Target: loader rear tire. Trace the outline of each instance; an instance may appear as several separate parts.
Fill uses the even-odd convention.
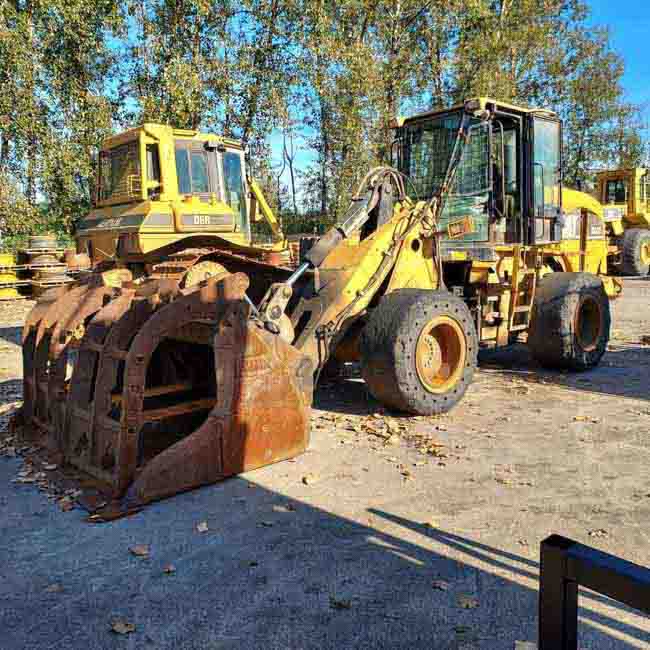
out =
[[[611,320],[609,299],[600,278],[590,273],[552,273],[541,278],[537,287],[531,323],[528,336],[528,344],[534,358],[545,368],[583,371],[597,366],[606,350],[609,339]]]
[[[622,270],[625,275],[638,276],[647,276],[650,272],[650,230],[639,228],[624,231],[622,242]]]
[[[371,394],[389,408],[418,415],[430,415],[446,412],[459,402],[472,380],[477,363],[477,337],[471,313],[463,300],[447,292],[412,289],[405,289],[386,295],[372,313],[361,335],[360,344],[362,375]]]

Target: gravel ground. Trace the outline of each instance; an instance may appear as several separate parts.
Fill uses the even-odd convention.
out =
[[[45,648],[357,648],[514,649],[516,642],[536,640],[538,559],[539,542],[553,531],[649,566],[650,346],[643,343],[650,332],[650,280],[626,280],[624,297],[615,302],[613,339],[602,366],[586,374],[573,375],[540,371],[522,347],[486,356],[466,399],[449,415],[438,418],[391,418],[368,397],[361,381],[354,378],[318,389],[310,449],[304,456],[155,504],[136,516],[100,526],[85,523],[81,510],[62,511],[33,486],[12,483],[22,465],[19,458],[0,458],[0,624],[2,649]],[[585,592],[581,598],[580,644],[583,649],[650,648],[650,621],[596,594]],[[19,331],[30,302],[0,304],[0,418],[5,421],[21,396]],[[146,544],[147,556],[136,556],[129,549]]]

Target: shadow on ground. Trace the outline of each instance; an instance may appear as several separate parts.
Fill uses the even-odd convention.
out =
[[[542,368],[531,356],[527,347],[521,344],[494,351],[481,351],[478,370],[488,374],[494,374],[502,378],[515,379],[532,384],[542,383],[584,392],[650,401],[650,347],[614,342],[603,358],[601,365],[589,371],[576,373],[553,371]],[[321,382],[316,392],[314,406],[319,409],[352,415],[365,415],[383,411],[384,407],[371,396],[358,371],[352,371],[350,377]]]
[[[516,345],[502,350],[482,352],[480,356],[480,368],[487,372],[494,372],[505,377],[513,377],[526,382],[551,384],[579,391],[645,400],[650,400],[650,347],[631,344],[612,342],[600,365],[589,371],[576,373],[552,371],[544,369],[532,358],[526,345]]]
[[[513,649],[515,640],[535,640],[537,612],[536,565],[529,560],[404,518],[366,505],[373,523],[361,524],[277,493],[241,477],[157,503],[133,517],[102,525],[85,524],[80,511],[61,513],[33,488],[11,484],[19,461],[0,459],[0,623],[3,650],[38,648],[358,648]],[[613,615],[583,611],[581,647],[596,650],[631,647],[650,643],[650,635],[634,625],[622,623],[613,608]],[[112,618],[135,623],[136,632],[125,639],[108,631]],[[150,544],[150,558],[136,558],[127,550],[134,544]],[[465,609],[459,605],[463,597],[476,598],[477,607]],[[207,520],[209,532],[197,533],[196,524]],[[446,581],[449,589],[436,589],[434,581]],[[176,568],[170,575],[163,570],[170,563]]]
[[[20,346],[21,344],[22,331],[22,327],[18,326],[13,327],[0,327],[0,342],[8,343]]]

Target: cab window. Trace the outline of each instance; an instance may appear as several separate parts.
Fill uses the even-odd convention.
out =
[[[160,185],[161,179],[158,144],[146,144],[146,155],[147,189],[148,198],[154,197],[160,194]]]
[[[609,180],[606,185],[606,193],[605,202],[609,204],[622,203],[626,203],[627,199],[627,190],[625,181],[621,180]]]
[[[152,181],[160,181],[160,169],[158,149],[157,145],[150,144],[146,146],[147,162],[147,180]]]
[[[210,192],[210,182],[208,171],[207,152],[203,151],[194,150],[188,147],[177,147],[175,151],[176,168],[178,181],[178,190],[180,194],[205,194]]]
[[[241,217],[241,230],[247,230],[247,210],[242,171],[241,156],[238,152],[226,151],[223,155],[223,172],[225,200],[235,213],[239,213]]]

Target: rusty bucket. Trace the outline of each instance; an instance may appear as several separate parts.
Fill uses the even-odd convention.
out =
[[[245,273],[223,274],[188,289],[180,289],[177,283],[163,280],[119,288],[89,283],[60,288],[45,295],[29,315],[23,332],[24,406],[16,421],[37,456],[59,465],[60,480],[76,479],[82,490],[78,500],[98,521],[124,515],[156,500],[297,455],[307,448],[313,372],[309,359],[263,327],[244,298],[249,281]]]

